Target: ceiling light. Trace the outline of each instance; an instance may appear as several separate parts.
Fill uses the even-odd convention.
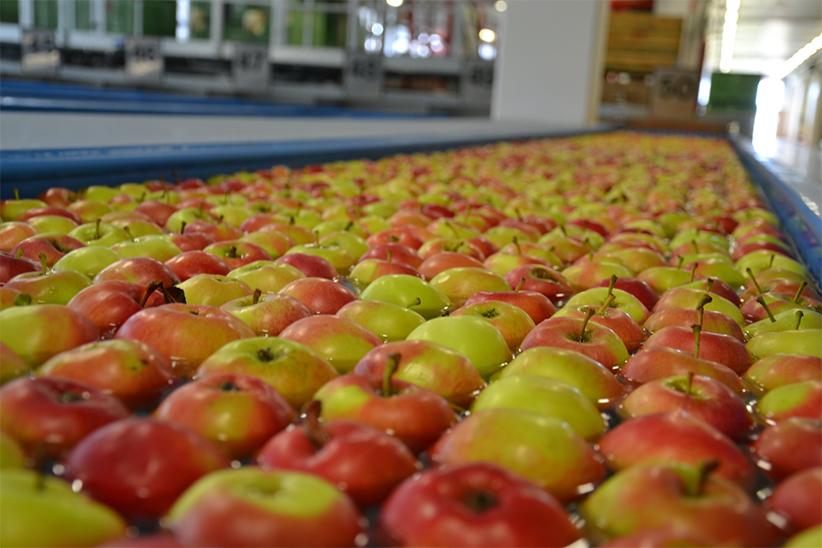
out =
[[[506,0],[499,0],[495,2],[494,7],[498,12],[502,12],[506,11],[507,7],[507,2],[504,1]]]
[[[809,58],[822,48],[822,34],[820,34],[798,51],[790,58],[784,62],[781,68],[775,76],[780,79],[784,78],[797,68]]]
[[[484,28],[479,31],[479,37],[482,41],[491,43],[495,40],[496,36],[494,31],[490,29]]]
[[[404,0],[386,0],[386,3],[390,6],[395,8],[399,7],[403,4]]]

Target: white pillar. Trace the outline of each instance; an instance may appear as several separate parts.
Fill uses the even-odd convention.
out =
[[[608,2],[597,0],[508,0],[507,7],[501,18],[500,54],[496,60],[491,115],[495,120],[522,120],[566,126],[582,126],[596,123],[601,94],[604,59],[607,38]]]

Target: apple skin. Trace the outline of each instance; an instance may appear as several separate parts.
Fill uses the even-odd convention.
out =
[[[392,303],[378,301],[358,300],[347,304],[337,311],[336,315],[356,322],[374,333],[385,342],[403,341],[416,328],[425,323],[425,318],[412,310]]]
[[[742,395],[745,391],[745,387],[737,374],[730,368],[719,363],[700,358],[673,348],[663,347],[644,348],[630,358],[621,371],[622,376],[631,383],[641,384],[673,376],[693,374],[705,376],[715,379],[728,387],[738,395]]]
[[[228,277],[242,281],[252,288],[257,289],[264,293],[275,293],[279,291],[289,283],[295,280],[304,278],[305,276],[302,272],[290,265],[273,261],[256,261],[235,269],[228,273]]]
[[[706,290],[684,287],[675,287],[661,294],[659,299],[652,312],[658,312],[670,308],[696,308],[706,293]],[[744,326],[746,322],[738,305],[719,295],[711,293],[712,300],[704,305],[704,310],[711,311],[720,312],[729,316],[741,326]]]
[[[614,288],[623,290],[637,298],[649,311],[653,309],[660,296],[654,290],[647,282],[634,278],[630,278],[618,277],[614,284]],[[603,279],[592,286],[593,288],[598,287],[608,287],[610,283],[610,279]]]
[[[250,326],[257,336],[278,336],[286,327],[303,318],[311,317],[312,313],[310,309],[297,299],[286,295],[274,293],[262,293],[254,303],[254,295],[243,297],[224,303],[221,307]]]
[[[332,280],[336,279],[339,275],[335,267],[329,260],[319,256],[302,253],[290,253],[276,259],[275,262],[286,264],[292,266],[300,271],[307,277],[317,277]]]
[[[696,375],[690,379],[686,376],[675,376],[646,383],[633,390],[622,402],[618,408],[618,413],[626,418],[666,412],[682,411],[709,424],[730,438],[741,441],[751,434],[754,423],[753,417],[746,407],[746,403],[728,387],[712,378]]]
[[[554,317],[569,317],[583,319],[589,309],[594,309],[596,313],[590,318],[591,322],[607,327],[616,333],[623,342],[629,354],[636,352],[645,340],[646,335],[641,326],[626,312],[620,309],[610,307],[601,312],[598,308],[588,305],[567,305],[557,312]]]
[[[750,446],[757,463],[766,473],[769,477],[778,482],[795,473],[811,468],[822,466],[822,421],[803,417],[792,417],[775,424],[767,426]]]
[[[246,324],[229,313],[216,307],[182,304],[169,304],[162,306],[143,310],[131,316],[120,328],[115,335],[115,339],[136,339],[150,344],[169,360],[177,375],[184,379],[190,378],[204,360],[226,344],[239,339],[253,337],[255,333]],[[169,329],[169,325],[175,325],[174,331]]]
[[[714,474],[709,475],[699,487],[693,487],[697,471],[690,467],[667,464],[645,464],[631,467],[611,477],[583,502],[579,511],[592,530],[592,538],[599,539],[616,538],[665,527],[690,532],[709,541],[709,546],[774,546],[780,540],[781,532],[768,521],[765,510],[751,499],[739,486]]]
[[[108,424],[129,417],[129,411],[119,400],[88,384],[69,379],[41,377],[24,377],[12,381],[0,387],[0,424],[3,430],[19,442],[25,451],[39,460],[62,457],[81,440],[94,431]]]
[[[214,373],[240,373],[257,377],[265,381],[280,393],[294,409],[299,409],[307,402],[311,400],[315,392],[327,382],[338,376],[333,366],[314,350],[302,344],[275,337],[255,337],[228,343],[212,354],[200,365],[197,374],[202,375]]]
[[[332,315],[345,305],[358,299],[357,295],[345,286],[325,278],[308,277],[291,282],[281,289],[279,293],[291,296],[301,301],[315,314],[323,314]]]
[[[22,257],[31,259],[39,263],[39,258],[41,253],[46,256],[46,262],[47,266],[51,267],[61,258],[70,251],[85,246],[82,242],[67,235],[54,233],[38,234],[21,241],[8,253],[16,257],[19,250],[23,250]]]
[[[94,342],[58,354],[37,369],[36,374],[41,376],[71,379],[91,385],[106,393],[114,396],[132,410],[137,410],[156,402],[164,393],[174,388],[178,380],[168,360],[155,349],[142,341],[132,340],[110,340]]]
[[[396,355],[400,356],[396,372],[392,378],[409,382],[435,392],[458,407],[467,408],[478,391],[484,388],[485,384],[476,369],[466,357],[448,347],[434,342],[422,340],[407,340],[383,344],[366,354],[354,368],[353,373],[363,375],[375,375],[382,378],[387,362]]]
[[[168,288],[179,283],[180,279],[169,266],[155,259],[147,257],[133,257],[122,259],[106,267],[95,276],[94,282],[113,280],[119,280],[131,282],[143,286],[155,281],[162,283],[163,287]]]
[[[786,385],[772,389],[759,399],[756,405],[756,410],[761,417],[770,422],[779,422],[791,417],[804,417],[822,420],[822,380],[810,380]]]
[[[496,328],[504,338],[511,352],[517,352],[524,338],[535,326],[534,322],[526,312],[511,304],[501,301],[486,301],[470,305],[464,305],[450,314],[453,316],[467,315],[477,317],[486,321]]]
[[[463,253],[447,251],[443,251],[432,256],[424,260],[417,270],[424,278],[429,281],[442,272],[452,268],[462,267],[475,268],[484,268],[483,263],[472,257]]]
[[[322,403],[322,416],[329,420],[345,418],[355,420],[390,433],[398,438],[415,454],[428,448],[458,418],[447,401],[441,396],[429,390],[405,381],[392,379],[390,384],[392,392],[389,396],[382,393],[384,379],[375,375],[347,374],[331,380],[315,393],[314,398]]]
[[[358,323],[342,317],[324,314],[312,316],[298,320],[287,327],[280,333],[279,337],[306,345],[320,354],[341,374],[350,372],[363,356],[376,347],[382,344],[382,340],[375,334]]]
[[[665,327],[674,325],[689,328],[698,323],[698,309],[675,307],[655,312],[644,322],[643,328],[653,333]],[[704,310],[703,315],[702,332],[718,333],[731,336],[742,341],[746,338],[742,329],[732,318],[720,312]]]
[[[32,371],[31,366],[27,363],[4,343],[0,342],[0,386],[16,378],[27,375]]]
[[[767,501],[767,506],[788,519],[790,530],[796,532],[806,530],[822,524],[822,467],[816,467],[799,472],[787,478],[778,484],[771,496]]]
[[[594,323],[589,322],[585,328],[585,341],[580,341],[579,336],[584,323],[584,319],[553,317],[538,324],[525,338],[521,346],[522,351],[537,347],[544,346],[563,348],[579,352],[595,360],[609,368],[620,367],[630,358],[625,345],[616,333],[607,327]]]
[[[578,498],[585,492],[580,489],[601,482],[607,471],[590,446],[564,421],[518,409],[493,409],[472,414],[458,423],[441,437],[430,450],[431,460],[438,465],[452,465],[484,461],[499,465],[515,473],[521,474],[547,491],[561,502],[568,503]]]
[[[270,438],[282,430],[295,419],[295,413],[290,404],[272,387],[258,378],[240,374],[216,373],[202,376],[175,390],[160,404],[153,414],[155,418],[181,424],[198,433],[222,449],[230,459],[243,459],[249,457]]]
[[[125,535],[127,526],[125,520],[109,508],[73,491],[70,485],[61,479],[29,470],[4,470],[0,480],[0,504],[3,508],[3,519],[0,525],[0,542],[4,546],[27,547],[66,546],[97,546],[102,543]]]
[[[822,345],[818,344],[822,336],[822,329],[800,329],[760,333],[751,338],[746,345],[747,351],[754,361],[776,353],[782,353],[786,350],[796,354],[807,355],[822,358]]]
[[[128,519],[157,518],[165,514],[180,495],[201,476],[229,465],[229,460],[216,446],[191,430],[180,425],[148,418],[132,418],[118,421],[97,430],[77,444],[64,461],[67,479],[72,482],[78,480],[82,481],[82,491],[113,508]]]
[[[541,265],[524,265],[515,268],[508,272],[504,277],[512,289],[519,288],[526,291],[535,291],[548,297],[555,305],[571,296],[573,291],[565,278],[558,272],[548,267]],[[520,285],[522,279],[526,279],[524,284]]]
[[[37,261],[28,258],[15,256],[5,252],[0,252],[0,283],[6,283],[18,275],[25,273],[38,273],[43,270],[42,265]]]
[[[167,515],[168,526],[183,546],[248,546],[338,547],[356,546],[355,540],[363,531],[361,516],[356,506],[348,497],[327,481],[312,475],[298,472],[278,470],[266,471],[254,466],[246,466],[239,469],[213,472],[196,483],[181,496]]]
[[[253,290],[243,281],[226,276],[211,274],[198,274],[177,285],[185,294],[185,302],[190,305],[218,307],[232,300],[253,294]]]
[[[671,412],[639,416],[623,422],[605,434],[599,443],[599,449],[611,469],[620,470],[642,463],[668,461],[693,465],[714,460],[720,462],[715,474],[738,484],[745,489],[752,487],[756,479],[755,469],[745,455],[732,440],[708,424],[684,412]]]
[[[725,365],[741,376],[751,365],[751,359],[745,346],[741,340],[728,335],[706,332],[702,332],[700,336],[699,357],[704,359]],[[646,340],[643,348],[664,347],[673,348],[693,355],[695,347],[695,336],[692,329],[680,326],[668,326],[657,331]]]
[[[366,253],[361,256],[360,261],[366,260],[371,258],[387,260],[390,253],[391,261],[406,264],[418,270],[419,270],[424,261],[419,255],[415,249],[397,242],[391,242],[376,245],[371,247]]]
[[[63,305],[51,304],[36,304],[23,307],[17,306],[5,309],[0,314],[0,341],[32,367],[38,367],[60,352],[100,339],[100,331],[93,321],[82,314]]]
[[[558,547],[568,546],[580,538],[580,531],[574,526],[564,508],[551,496],[529,481],[500,467],[486,463],[474,463],[430,470],[404,482],[393,492],[380,511],[377,526],[378,534],[387,538],[381,545],[410,547],[419,546],[490,547],[527,546]],[[491,501],[486,506],[474,507],[467,500]]]
[[[276,435],[267,442],[257,454],[257,463],[263,468],[292,470],[314,474],[332,483],[349,496],[362,508],[381,503],[398,484],[418,470],[416,458],[399,439],[369,425],[350,419],[332,419],[319,425],[319,431],[315,435],[322,436],[319,448],[304,425],[297,424]]]
[[[822,358],[797,354],[772,354],[754,362],[742,377],[757,389],[764,392],[792,383],[815,380],[822,380]]]
[[[165,263],[176,275],[181,282],[200,274],[227,275],[231,272],[232,268],[225,260],[213,254],[198,250],[186,251],[170,259]]]

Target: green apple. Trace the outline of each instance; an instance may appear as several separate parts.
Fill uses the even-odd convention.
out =
[[[595,360],[581,353],[571,350],[546,346],[528,349],[519,354],[496,375],[492,376],[492,380],[522,375],[536,375],[564,382],[576,388],[593,403],[600,407],[608,407],[624,394],[624,388],[611,371]]]
[[[770,317],[750,324],[742,328],[747,339],[751,339],[760,333],[786,331],[787,330],[818,329],[822,329],[822,314],[809,310],[786,310]]]
[[[36,229],[39,233],[54,233],[67,234],[73,230],[79,225],[69,218],[59,215],[43,215],[31,218],[27,221],[29,225]]]
[[[296,244],[292,239],[282,232],[273,230],[266,230],[264,231],[258,230],[249,233],[240,238],[239,241],[252,243],[264,249],[274,259],[278,258],[283,255],[286,251]]]
[[[791,329],[783,331],[759,333],[748,341],[746,348],[754,361],[772,354],[783,353],[806,355],[822,358],[822,329]]]
[[[115,511],[80,494],[73,491],[71,485],[60,479],[28,470],[13,470],[4,470],[0,478],[0,505],[3,509],[3,518],[0,522],[0,543],[4,546],[26,547],[77,546],[93,546],[125,536],[126,523]]]
[[[819,526],[812,527],[796,534],[789,538],[788,541],[784,544],[784,548],[815,548],[822,545],[822,525],[817,525]]]
[[[320,238],[320,245],[336,245],[346,249],[355,261],[359,261],[363,254],[367,252],[370,248],[363,236],[358,235],[351,231],[343,230],[334,232]]]
[[[590,442],[598,440],[604,432],[606,425],[597,408],[576,388],[561,381],[541,376],[522,374],[508,376],[492,382],[478,395],[471,407],[472,413],[490,409],[504,408],[509,409],[522,409],[561,420],[569,424],[577,434]]]
[[[218,205],[210,210],[211,215],[217,218],[221,218],[224,223],[231,227],[238,228],[247,218],[251,216],[251,212],[246,208],[240,205]]]
[[[185,294],[185,303],[195,305],[204,305],[218,307],[232,300],[251,295],[254,291],[243,281],[226,276],[213,274],[198,274],[177,285]]]
[[[756,405],[756,410],[760,417],[771,423],[777,423],[791,417],[805,417],[816,420],[820,420],[820,402],[822,402],[822,380],[811,380],[788,384],[774,388],[761,397]]]
[[[578,293],[569,299],[564,308],[570,308],[582,305],[590,305],[598,307],[602,307],[609,298],[611,294],[615,297],[608,306],[625,312],[640,325],[644,323],[650,315],[646,307],[634,296],[626,291],[617,288],[599,287],[594,287]]]
[[[430,280],[430,285],[442,293],[457,307],[462,306],[469,297],[481,291],[500,292],[510,291],[510,285],[502,276],[487,269],[475,267],[454,267],[441,272]]]
[[[504,338],[491,324],[479,318],[471,316],[452,316],[432,319],[417,328],[408,335],[407,340],[424,340],[444,345],[467,357],[477,370],[481,377],[487,379],[511,359],[512,355]]]
[[[26,454],[16,440],[4,431],[0,431],[0,470],[5,469],[21,469],[25,467],[26,461]]]
[[[67,234],[79,240],[88,246],[95,246],[110,247],[117,243],[126,241],[130,239],[128,233],[123,229],[108,223],[99,221],[82,224]]]
[[[373,281],[360,295],[361,300],[373,300],[391,303],[411,309],[428,320],[442,316],[452,308],[452,304],[448,297],[421,278],[404,274],[393,274],[380,277]]]
[[[330,262],[341,275],[346,275],[356,263],[355,259],[352,256],[344,247],[337,245],[324,245],[309,244],[307,245],[296,245],[290,248],[285,255],[297,253],[315,255],[324,258]]]
[[[53,266],[54,271],[72,270],[80,273],[92,279],[101,271],[108,266],[122,259],[123,256],[109,248],[97,246],[88,246],[90,247],[79,248],[71,251],[57,261]]]
[[[706,241],[721,248],[728,254],[730,246],[727,238],[716,233],[702,230],[695,228],[687,228],[680,231],[673,237],[669,243],[670,249],[674,249],[684,244],[688,244],[694,241]]]
[[[117,243],[110,246],[110,249],[117,252],[124,257],[150,257],[164,263],[182,252],[179,247],[164,235],[149,234],[144,236],[137,237],[132,240]]]
[[[202,220],[210,222],[214,222],[214,217],[208,212],[200,208],[184,208],[176,211],[169,216],[164,227],[168,233],[174,233],[178,234],[182,232],[184,225],[190,224],[197,220]]]
[[[761,249],[747,254],[741,258],[736,263],[737,269],[741,272],[747,272],[748,267],[756,274],[766,269],[772,268],[776,268],[789,271],[803,276],[807,276],[807,270],[797,261],[784,255],[767,250]]]
[[[265,260],[259,260],[236,268],[229,272],[227,276],[245,283],[251,288],[258,289],[264,293],[277,293],[290,282],[307,277],[300,270],[288,264]]]
[[[30,272],[17,275],[6,283],[5,287],[16,290],[29,296],[32,304],[55,304],[66,305],[78,293],[92,284],[92,279],[84,274],[71,270],[57,270],[42,272]]]
[[[691,282],[693,279],[693,275],[690,271],[675,267],[664,266],[652,267],[638,273],[636,278],[649,284],[655,292],[659,295],[672,288]]]
[[[412,310],[392,303],[373,300],[357,300],[343,306],[336,315],[359,323],[381,338],[385,342],[400,341],[405,340],[412,331],[426,322],[425,318]]]
[[[113,211],[113,208],[107,204],[98,200],[80,199],[70,204],[67,209],[77,214],[83,223],[93,223],[104,215]]]
[[[152,222],[139,219],[127,218],[115,219],[109,221],[111,225],[124,229],[130,234],[132,238],[138,238],[143,236],[156,235],[164,235],[165,233],[162,228]]]

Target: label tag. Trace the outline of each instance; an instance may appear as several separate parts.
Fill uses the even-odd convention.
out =
[[[56,46],[54,31],[46,30],[25,30],[21,32],[20,42],[21,48],[21,69],[26,72],[55,72],[60,65],[61,60],[60,53]]]
[[[235,45],[235,52],[231,66],[233,79],[236,85],[243,88],[265,89],[269,85],[270,71],[270,64],[268,60],[268,49],[266,45],[237,43]]]
[[[464,62],[460,82],[460,95],[463,103],[470,105],[485,105],[490,104],[491,99],[494,75],[494,63],[478,59],[469,59]]]
[[[144,37],[134,37],[126,39],[125,48],[125,74],[128,79],[146,81],[144,80],[158,81],[164,70],[164,61],[160,49],[160,42],[158,38]]]
[[[350,53],[347,58],[344,69],[343,78],[345,90],[351,99],[376,99],[381,95],[384,81],[384,72],[381,54]]]

